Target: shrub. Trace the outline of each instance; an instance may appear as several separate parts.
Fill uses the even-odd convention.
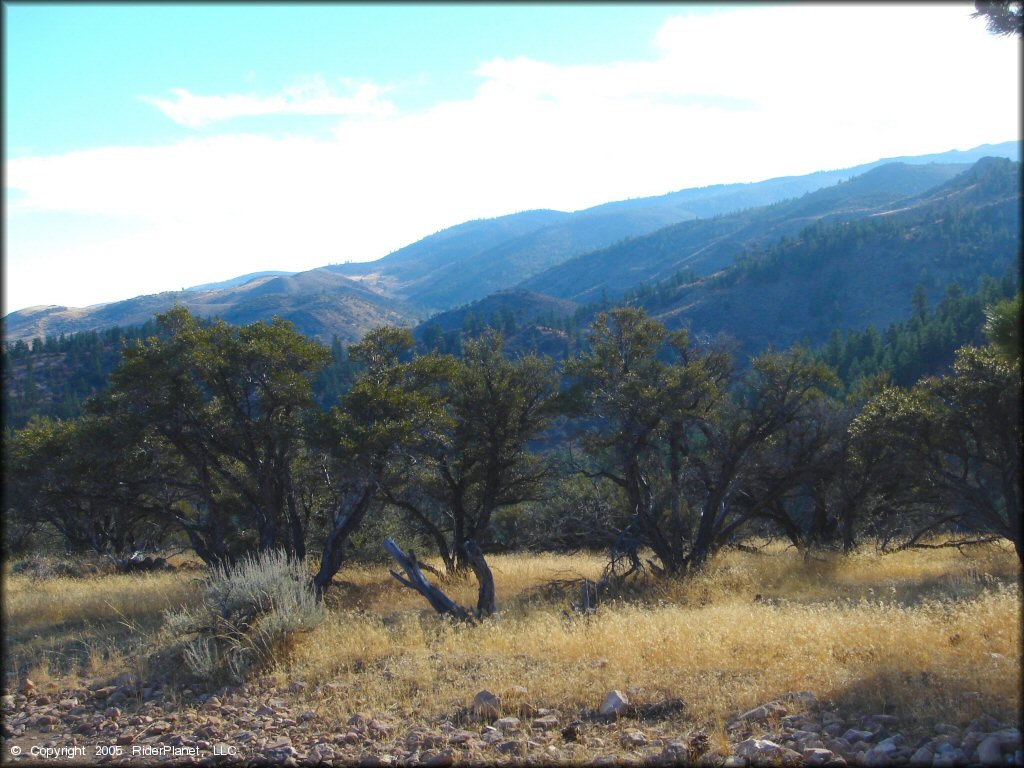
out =
[[[290,653],[296,634],[314,629],[323,619],[325,611],[310,588],[308,569],[303,561],[290,561],[282,551],[272,551],[245,557],[232,566],[216,567],[208,578],[201,604],[197,608],[166,612],[163,627],[166,634],[178,640],[183,661],[192,674],[201,679],[227,678],[235,682],[242,682],[251,671],[271,667],[284,661]]]

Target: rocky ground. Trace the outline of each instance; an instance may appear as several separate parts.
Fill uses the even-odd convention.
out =
[[[735,768],[749,764],[909,766],[1024,765],[1019,726],[981,717],[962,728],[951,724],[935,724],[931,733],[914,737],[904,731],[895,715],[870,714],[852,719],[841,717],[809,693],[792,693],[732,718],[726,724],[729,745],[697,728],[683,729],[685,703],[677,700],[644,705],[642,691],[612,692],[590,712],[563,713],[533,705],[525,687],[495,694],[480,690],[470,707],[434,721],[419,721],[398,709],[354,715],[342,723],[316,711],[331,689],[295,682],[286,690],[253,684],[201,695],[144,688],[126,676],[110,685],[101,683],[75,690],[39,691],[29,680],[15,692],[3,690],[2,760],[6,764],[248,764],[396,766],[446,766],[454,764],[530,764],[659,765],[694,764]]]

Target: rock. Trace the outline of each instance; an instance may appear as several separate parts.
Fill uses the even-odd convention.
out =
[[[840,737],[853,745],[860,741],[868,742],[872,739],[873,735],[870,731],[866,731],[853,729],[849,729]]]
[[[773,718],[780,718],[788,714],[786,707],[778,702],[772,702],[756,707],[738,716],[737,720],[744,722],[764,722]]]
[[[275,710],[268,706],[264,705],[259,707],[255,712],[256,716],[272,716],[276,714]]]
[[[0,697],[0,707],[5,711],[10,711],[14,710],[15,706],[15,696],[11,694],[7,694]]]
[[[553,715],[546,716],[534,719],[532,725],[533,729],[539,729],[545,731],[552,730],[557,727],[559,722],[557,717]]]
[[[502,731],[515,729],[519,727],[520,723],[519,719],[515,717],[502,717],[494,723],[494,726]]]
[[[977,761],[983,765],[998,765],[1003,762],[1002,755],[1002,748],[998,737],[991,735],[979,743],[977,750]]]
[[[477,734],[466,730],[456,730],[448,736],[448,742],[451,744],[464,744],[477,737]]]
[[[417,730],[409,734],[406,741],[406,745],[411,749],[430,749],[435,748],[444,743],[444,736],[437,732]]]
[[[955,725],[944,723],[940,723],[932,727],[933,733],[954,736],[959,736],[961,731],[959,727]]]
[[[204,739],[216,739],[220,734],[220,730],[214,723],[209,723],[195,730],[196,735]]]
[[[116,707],[108,707],[104,713],[105,717],[109,718],[113,720],[117,720],[121,714],[121,710]]]
[[[379,736],[389,736],[394,732],[395,728],[393,724],[374,719],[368,723],[368,729]]]
[[[79,699],[72,697],[59,700],[58,706],[60,709],[68,711],[78,706],[79,704]]]
[[[973,754],[976,749],[988,736],[988,734],[975,732],[968,732],[963,739],[961,743],[961,748],[968,754]]]
[[[861,762],[868,768],[885,768],[893,763],[892,758],[889,753],[872,748],[865,753]]]
[[[986,714],[983,714],[971,722],[966,729],[969,732],[981,732],[988,733],[999,729],[999,723],[992,717]]]
[[[934,758],[934,753],[930,746],[925,745],[916,750],[909,759],[909,765],[916,768],[919,767],[931,766]]]
[[[613,690],[607,694],[599,709],[599,714],[605,717],[620,717],[626,713],[629,703],[629,701],[625,694],[617,690]]]
[[[736,755],[755,763],[794,763],[801,761],[801,755],[793,750],[789,749],[769,740],[751,738],[737,745],[735,749]]]
[[[483,742],[486,744],[493,744],[500,741],[504,738],[502,732],[495,728],[489,726],[484,729],[481,737]]]
[[[293,681],[289,686],[289,691],[293,693],[299,693],[304,691],[308,688],[308,684],[302,681]]]
[[[663,764],[685,764],[690,762],[690,750],[689,746],[685,741],[677,740],[672,740],[664,745],[661,752],[657,757],[657,762]]]
[[[573,720],[561,732],[562,737],[565,741],[574,742],[576,741],[579,735],[579,730],[580,722]]]
[[[425,760],[421,759],[420,765],[426,768],[447,768],[454,763],[454,753],[450,750],[445,750]]]
[[[503,754],[522,756],[526,753],[526,744],[519,741],[505,741],[498,744],[497,745],[496,749]]]
[[[298,722],[302,723],[312,721],[316,719],[317,715],[315,711],[310,710],[302,713],[298,715]]]
[[[1019,729],[1015,728],[1006,728],[991,734],[1000,740],[1000,744],[1004,751],[1015,751],[1021,747],[1021,733]]]
[[[879,742],[873,749],[876,751],[883,752],[887,754],[891,754],[896,752],[899,746],[895,737],[889,737]]]
[[[485,689],[478,692],[474,698],[471,708],[473,715],[479,719],[492,720],[499,718],[501,715],[501,699],[497,695],[490,691]]]
[[[635,748],[643,746],[648,743],[647,737],[639,730],[634,729],[623,733],[620,739],[623,746]]]
[[[835,755],[832,751],[821,748],[809,748],[803,750],[802,757],[805,764],[811,766],[840,765],[845,764],[845,760]]]
[[[314,745],[310,750],[310,756],[316,758],[318,762],[330,761],[334,760],[337,754],[332,746],[326,743],[321,742]]]

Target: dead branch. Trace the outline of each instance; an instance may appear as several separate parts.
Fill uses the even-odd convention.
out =
[[[1003,537],[997,536],[970,539],[952,540],[943,542],[936,544],[924,543],[917,541],[912,541],[887,551],[883,551],[883,554],[892,554],[896,552],[905,551],[909,549],[931,549],[956,548],[963,553],[963,547],[983,544],[987,544],[1000,541]]]
[[[384,547],[400,566],[405,573],[405,578],[391,569],[390,574],[403,585],[420,593],[440,615],[450,615],[459,620],[475,624],[475,620],[471,613],[454,602],[438,588],[430,584],[422,572],[421,566],[412,550],[406,554],[392,539],[388,538],[384,540]]]

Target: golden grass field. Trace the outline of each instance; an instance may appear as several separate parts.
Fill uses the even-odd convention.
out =
[[[357,711],[403,710],[433,717],[460,710],[482,687],[498,692],[525,685],[532,703],[567,713],[597,706],[607,691],[633,689],[638,702],[683,699],[686,719],[720,732],[727,717],[791,691],[808,690],[849,713],[897,713],[908,727],[965,722],[983,713],[1014,722],[1021,717],[1021,598],[1019,565],[1010,546],[986,545],[966,550],[944,549],[909,551],[883,556],[870,552],[805,561],[793,551],[770,547],[764,554],[725,551],[698,578],[650,582],[640,595],[602,603],[596,614],[585,617],[567,610],[578,595],[563,583],[572,578],[598,578],[605,561],[598,555],[492,555],[500,615],[477,626],[457,626],[434,615],[421,597],[392,580],[385,566],[348,565],[337,576],[327,621],[297,639],[290,656],[268,675],[284,685],[293,680],[333,684],[321,705],[343,717]],[[5,662],[7,674],[28,675],[39,685],[132,672],[146,675],[145,657],[153,648],[164,610],[195,602],[202,588],[202,571],[39,580],[9,573],[4,578]],[[464,606],[475,603],[475,583],[471,578],[441,585]]]

